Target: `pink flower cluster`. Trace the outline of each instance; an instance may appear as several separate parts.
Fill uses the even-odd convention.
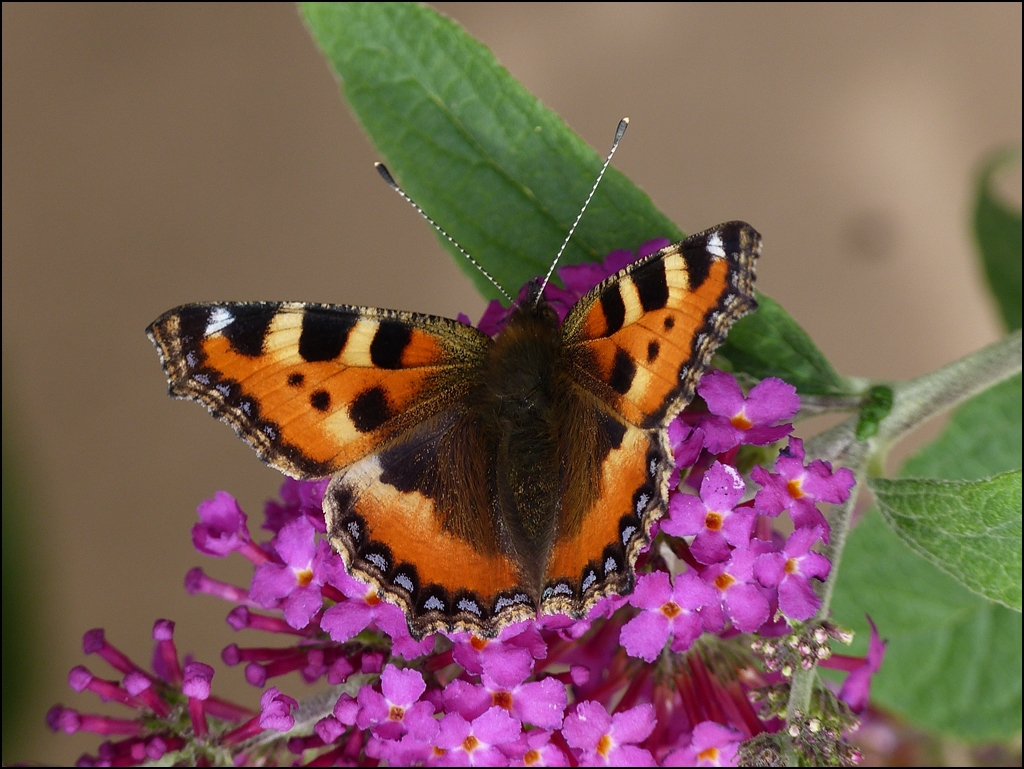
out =
[[[764,446],[785,439],[800,403],[794,388],[776,379],[764,380],[745,395],[732,375],[712,371],[698,385],[702,408],[685,411],[668,429],[676,465],[668,510],[652,547],[640,557],[634,593],[602,602],[584,621],[550,618],[509,626],[493,641],[460,632],[412,639],[402,611],[347,574],[343,562],[326,542],[322,500],[326,482],[284,481],[280,502],[267,503],[262,526],[272,537],[255,543],[246,516],[232,496],[222,492],[200,505],[192,536],[197,551],[216,558],[238,553],[255,567],[248,587],[223,583],[196,567],[185,577],[187,591],[217,596],[234,604],[226,619],[234,630],[251,629],[293,639],[291,645],[226,646],[221,659],[228,666],[243,665],[246,681],[264,690],[256,712],[212,696],[213,667],[193,660],[182,666],[173,642],[173,622],[157,622],[152,674],[106,643],[101,630],[86,634],[85,652],[98,654],[124,676],[119,682],[98,679],[82,666],[71,671],[70,684],[137,710],[135,719],[113,719],[55,706],[47,718],[55,730],[92,731],[109,737],[96,756],[82,756],[82,765],[128,764],[159,760],[176,750],[175,760],[210,763],[292,760],[304,765],[714,765],[734,765],[741,742],[780,729],[781,721],[756,710],[750,692],[785,680],[756,662],[747,633],[771,640],[790,633],[790,623],[812,620],[820,605],[811,580],[825,580],[831,564],[812,548],[830,535],[818,503],[845,501],[855,480],[849,471],[820,461],[806,463],[802,443],[791,436],[770,471],[756,465],[746,480],[736,466],[743,446]],[[603,264],[562,268],[565,289],[548,286],[552,301],[563,313],[589,288],[633,259],[632,254],[615,252]],[[871,659],[842,658],[842,668],[851,671],[850,701],[865,708],[868,684],[881,661],[882,646],[873,644]],[[324,680],[335,689],[302,705],[269,682],[294,690],[295,682],[277,680],[293,672],[310,685]],[[785,512],[793,521],[793,533],[784,538],[774,531],[773,520]],[[505,312],[490,308],[480,326],[499,329]],[[665,243],[652,242],[640,254],[652,252]]]

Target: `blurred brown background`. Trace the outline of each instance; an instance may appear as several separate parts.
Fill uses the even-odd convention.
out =
[[[35,684],[19,744],[6,739],[3,761],[67,762],[97,745],[95,737],[48,735],[41,719],[53,701],[93,711],[97,701],[66,689],[67,669],[83,661],[104,676],[107,669],[79,652],[82,631],[98,626],[139,661],[148,661],[154,618],[177,620],[179,648],[218,665],[217,691],[256,702],[239,669],[219,667],[219,649],[236,638],[223,622],[228,605],[183,593],[182,576],[197,563],[222,579],[245,579],[241,558],[214,563],[194,553],[188,536],[196,504],[219,489],[230,490],[255,519],[281,478],[197,405],[171,401],[144,327],[161,312],[186,300],[291,299],[373,305],[476,318],[485,306],[421,221],[372,171],[376,155],[340,99],[337,86],[291,5],[3,5],[3,430],[27,485],[24,576],[37,625],[3,630],[31,636]],[[758,285],[790,310],[842,373],[895,379],[924,373],[997,338],[999,325],[982,286],[968,227],[973,173],[985,153],[1021,138],[1021,4],[997,5],[808,6],[684,5],[441,5],[602,154],[623,114],[633,121],[615,163],[687,232],[735,217],[750,220],[765,236]],[[1020,203],[1020,174],[1005,181],[1009,197]]]

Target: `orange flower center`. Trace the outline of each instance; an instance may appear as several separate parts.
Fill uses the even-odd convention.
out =
[[[670,619],[674,618],[682,612],[682,610],[674,601],[670,601],[662,605],[661,612]]]
[[[399,706],[392,705],[389,710],[389,721],[401,722],[404,719],[405,709]]]
[[[462,744],[462,748],[468,753],[469,753],[476,749],[480,745],[479,740],[475,736],[471,734],[465,738]]]
[[[606,734],[601,737],[596,747],[597,752],[603,757],[607,758],[608,754],[612,747],[612,742],[609,736]]]
[[[697,758],[700,760],[706,761],[713,764],[717,764],[719,757],[719,750],[715,747],[710,747],[698,753]]]
[[[728,573],[724,573],[715,578],[714,583],[717,588],[722,591],[727,589],[737,581]]]
[[[793,499],[801,499],[807,495],[802,490],[802,483],[800,479],[794,479],[787,482],[787,491]]]
[[[370,606],[374,606],[382,602],[375,590],[371,589],[364,598],[365,602]]]
[[[795,574],[798,570],[798,563],[795,558],[791,558],[786,561],[784,569],[786,574]]]
[[[308,567],[296,572],[297,585],[304,587],[310,584],[313,578],[313,571]]]
[[[470,643],[473,648],[478,651],[481,651],[488,645],[489,641],[488,639],[480,638],[474,635],[470,639]]]
[[[709,511],[706,516],[705,523],[706,528],[711,531],[719,531],[722,527],[723,521],[723,517],[719,512]]]
[[[745,410],[741,410],[740,412],[731,418],[731,424],[735,427],[742,430],[749,430],[754,424],[746,417]]]
[[[492,704],[506,710],[510,711],[512,706],[512,695],[506,691],[500,691],[492,693]]]
[[[523,758],[524,764],[528,766],[539,762],[541,758],[541,754],[536,749],[532,749],[527,752]]]

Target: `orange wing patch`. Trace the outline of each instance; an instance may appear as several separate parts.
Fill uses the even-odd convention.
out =
[[[729,223],[671,245],[615,275],[585,296],[566,320],[566,343],[574,362],[575,377],[633,424],[648,428],[664,426],[692,397],[696,383],[733,321],[753,308],[753,261],[761,247],[758,234],[746,224]]]
[[[464,461],[453,461],[454,457],[473,454],[472,420],[463,419],[457,408],[413,429],[384,450],[358,462],[333,479],[324,497],[329,539],[343,557],[351,574],[375,587],[381,595],[404,609],[415,637],[439,630],[466,630],[493,637],[505,624],[536,616],[536,596],[523,586],[524,579],[511,551],[501,547],[501,536],[485,501],[475,499],[471,479],[459,474],[467,469]],[[476,452],[479,463],[488,461],[484,454]]]
[[[615,435],[616,442],[601,464],[597,495],[586,510],[578,512],[578,525],[569,526],[562,522],[577,518],[573,511],[562,510],[558,531],[545,574],[541,612],[545,614],[563,614],[582,618],[602,596],[630,593],[634,580],[633,564],[637,555],[649,542],[650,527],[666,508],[671,465],[665,435],[660,431],[648,431],[619,423],[621,432]]]
[[[172,395],[201,401],[247,440],[267,462],[294,477],[323,477],[362,458],[385,440],[436,412],[461,394],[459,373],[482,357],[490,340],[476,331],[444,319],[340,306],[262,303],[256,304],[187,305],[162,316],[148,329],[163,358]]]

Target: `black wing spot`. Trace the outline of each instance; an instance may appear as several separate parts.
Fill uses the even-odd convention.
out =
[[[645,311],[651,311],[663,308],[667,305],[669,297],[669,288],[667,282],[664,259],[658,259],[643,266],[632,276],[642,306]]]
[[[370,346],[370,355],[372,363],[376,366],[387,369],[397,369],[401,367],[402,354],[411,341],[412,329],[404,324],[392,321],[382,320],[379,325]]]
[[[316,362],[333,360],[339,356],[346,344],[350,333],[358,320],[355,316],[312,309],[307,309],[303,315],[301,332],[299,342],[299,354],[306,362]]]
[[[668,331],[675,327],[675,320],[673,316],[669,314],[664,320],[664,327],[666,331]]]
[[[607,327],[606,336],[610,335],[622,328],[625,318],[625,307],[620,293],[618,284],[614,284],[604,291],[600,298],[600,303],[604,314]]]
[[[652,363],[656,360],[660,352],[660,342],[653,340],[648,344],[647,353],[647,362]]]
[[[287,381],[288,385],[292,387],[299,387],[304,383],[305,377],[302,373],[294,372],[288,376]]]
[[[222,333],[236,352],[247,357],[257,357],[262,354],[265,340],[271,323],[278,311],[280,305],[273,304],[234,305],[230,311],[234,320],[222,329]]]
[[[700,288],[707,278],[713,261],[712,255],[707,249],[706,238],[702,238],[698,244],[684,244],[682,254],[686,264],[689,290],[694,291]]]
[[[600,425],[608,437],[611,450],[616,450],[621,447],[626,431],[626,426],[615,418],[603,411],[599,411],[598,417]]]
[[[616,392],[623,395],[627,393],[631,387],[637,371],[636,365],[631,356],[621,349],[617,349],[608,383],[611,388]]]
[[[331,403],[331,396],[327,391],[320,389],[311,394],[310,399],[310,405],[316,410],[322,412],[327,411]]]
[[[387,399],[386,391],[378,385],[360,393],[354,400],[349,409],[350,418],[358,431],[362,433],[369,433],[377,429],[393,416],[392,411]]]

